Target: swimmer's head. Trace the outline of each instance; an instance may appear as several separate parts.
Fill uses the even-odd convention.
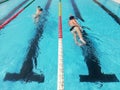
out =
[[[41,11],[43,11],[42,7],[40,10]]]
[[[75,19],[75,17],[71,15],[69,18],[69,20]]]
[[[43,11],[43,10],[40,6],[36,7],[41,11]]]
[[[41,9],[41,7],[39,5],[37,8]]]

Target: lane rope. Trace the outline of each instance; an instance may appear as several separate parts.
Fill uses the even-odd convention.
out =
[[[10,22],[14,19],[25,9],[36,0],[33,0],[30,2],[24,7],[15,14],[8,19],[2,24],[0,26],[0,30],[3,28]]]
[[[10,0],[2,0],[1,2],[0,0],[0,4],[4,3]]]
[[[59,31],[58,36],[58,72],[57,85],[57,90],[64,90],[64,74],[63,61],[63,54],[62,41],[62,5],[61,0],[59,0],[59,28],[58,33]]]

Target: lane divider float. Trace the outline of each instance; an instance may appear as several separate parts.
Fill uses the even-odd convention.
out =
[[[5,27],[8,23],[14,19],[25,9],[36,0],[33,0],[30,2],[24,7],[15,14],[8,19],[2,24],[0,26],[0,30]]]
[[[64,90],[64,74],[63,61],[63,54],[62,41],[62,5],[61,0],[59,0],[59,24],[58,37],[58,72],[57,85],[57,90]]]
[[[2,0],[1,2],[0,0],[0,4],[4,3],[5,2],[10,1],[8,0]]]

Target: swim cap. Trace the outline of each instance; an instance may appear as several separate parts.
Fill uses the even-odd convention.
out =
[[[41,8],[39,5],[38,8]]]
[[[43,11],[42,7],[40,10],[41,11]]]
[[[69,19],[70,20],[75,19],[74,16],[70,16]]]

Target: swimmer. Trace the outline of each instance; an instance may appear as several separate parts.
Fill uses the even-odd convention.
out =
[[[34,16],[35,21],[38,22],[39,20],[39,18],[43,10],[39,5],[36,10],[36,12]]]
[[[70,16],[69,19],[69,23],[68,21],[70,28],[71,26],[70,32],[73,34],[75,42],[78,46],[81,46],[86,44],[85,40],[83,39],[82,32],[82,28],[81,27],[77,22],[74,16]],[[78,36],[81,42],[78,42],[77,40],[77,36]]]

